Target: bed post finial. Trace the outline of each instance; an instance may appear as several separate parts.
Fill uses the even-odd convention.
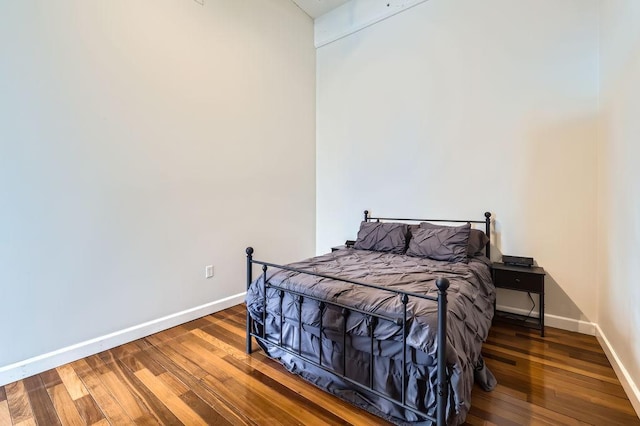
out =
[[[246,250],[247,257],[248,256],[252,256],[252,255],[254,251],[255,250],[251,247],[247,247]]]
[[[364,221],[367,222],[368,220],[369,212],[368,210],[364,210]]]
[[[442,292],[446,293],[446,292],[449,287],[450,283],[448,279],[446,278],[438,278],[436,281],[436,285],[438,289]]]

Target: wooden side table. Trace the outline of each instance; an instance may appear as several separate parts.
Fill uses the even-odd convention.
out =
[[[494,304],[494,313],[504,319],[509,319],[518,324],[528,326],[533,326],[540,329],[541,335],[544,338],[544,278],[546,274],[543,268],[538,266],[528,267],[522,267],[507,265],[503,263],[492,263],[492,274],[494,283],[497,288],[502,288],[530,293],[538,294],[539,298],[539,318],[537,324],[532,324],[529,317],[495,310]]]

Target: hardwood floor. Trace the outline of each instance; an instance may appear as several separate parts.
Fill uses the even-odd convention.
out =
[[[292,375],[258,351],[249,357],[244,354],[245,311],[243,304],[226,310],[0,388],[0,425],[119,425],[124,424],[249,425],[323,425],[330,424],[383,425],[387,423],[328,394]],[[471,410],[466,425],[517,425],[536,424],[559,425],[640,425],[640,422],[599,345],[594,337],[548,328],[545,338],[540,338],[537,332],[496,323],[484,348],[485,360],[500,382],[493,392],[487,393],[474,387]]]

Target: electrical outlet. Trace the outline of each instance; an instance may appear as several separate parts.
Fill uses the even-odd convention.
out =
[[[214,274],[214,269],[213,265],[207,265],[205,268],[205,278],[212,278]]]

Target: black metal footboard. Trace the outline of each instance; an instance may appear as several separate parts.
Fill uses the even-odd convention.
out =
[[[247,291],[253,281],[252,268],[253,264],[262,265],[264,303],[261,333],[255,330],[252,317],[247,309],[246,340],[246,350],[249,355],[252,351],[252,337],[265,344],[274,346],[339,378],[357,388],[375,395],[431,421],[440,426],[446,425],[446,413],[449,394],[449,381],[446,362],[447,332],[447,290],[450,282],[445,278],[439,278],[436,282],[438,289],[438,297],[397,290],[375,285],[275,264],[252,259],[254,249],[250,247],[246,248],[247,262]],[[408,384],[407,369],[407,336],[408,332],[407,319],[407,305],[410,297],[432,300],[438,303],[437,359],[436,416],[432,416],[407,403],[407,388]],[[267,277],[268,267],[320,277],[376,289],[398,295],[402,301],[403,311],[398,313],[398,317],[393,317],[365,311],[339,303],[326,300],[269,283]],[[378,321],[388,321],[402,327],[402,386],[400,400],[374,389],[374,329]],[[346,376],[347,318],[353,311],[365,316],[368,320],[371,341],[369,383],[365,385]],[[341,332],[343,341],[342,372],[323,365],[322,342],[325,326],[323,322],[323,313],[330,305],[340,310],[344,320]],[[301,333],[303,329],[301,310],[304,298],[316,301],[320,309],[319,334],[319,353],[316,359],[303,353]],[[298,321],[298,348],[283,345],[282,333],[284,317],[282,306],[285,293],[297,297]],[[280,331],[279,336],[266,335],[267,289],[278,291],[280,303]]]

